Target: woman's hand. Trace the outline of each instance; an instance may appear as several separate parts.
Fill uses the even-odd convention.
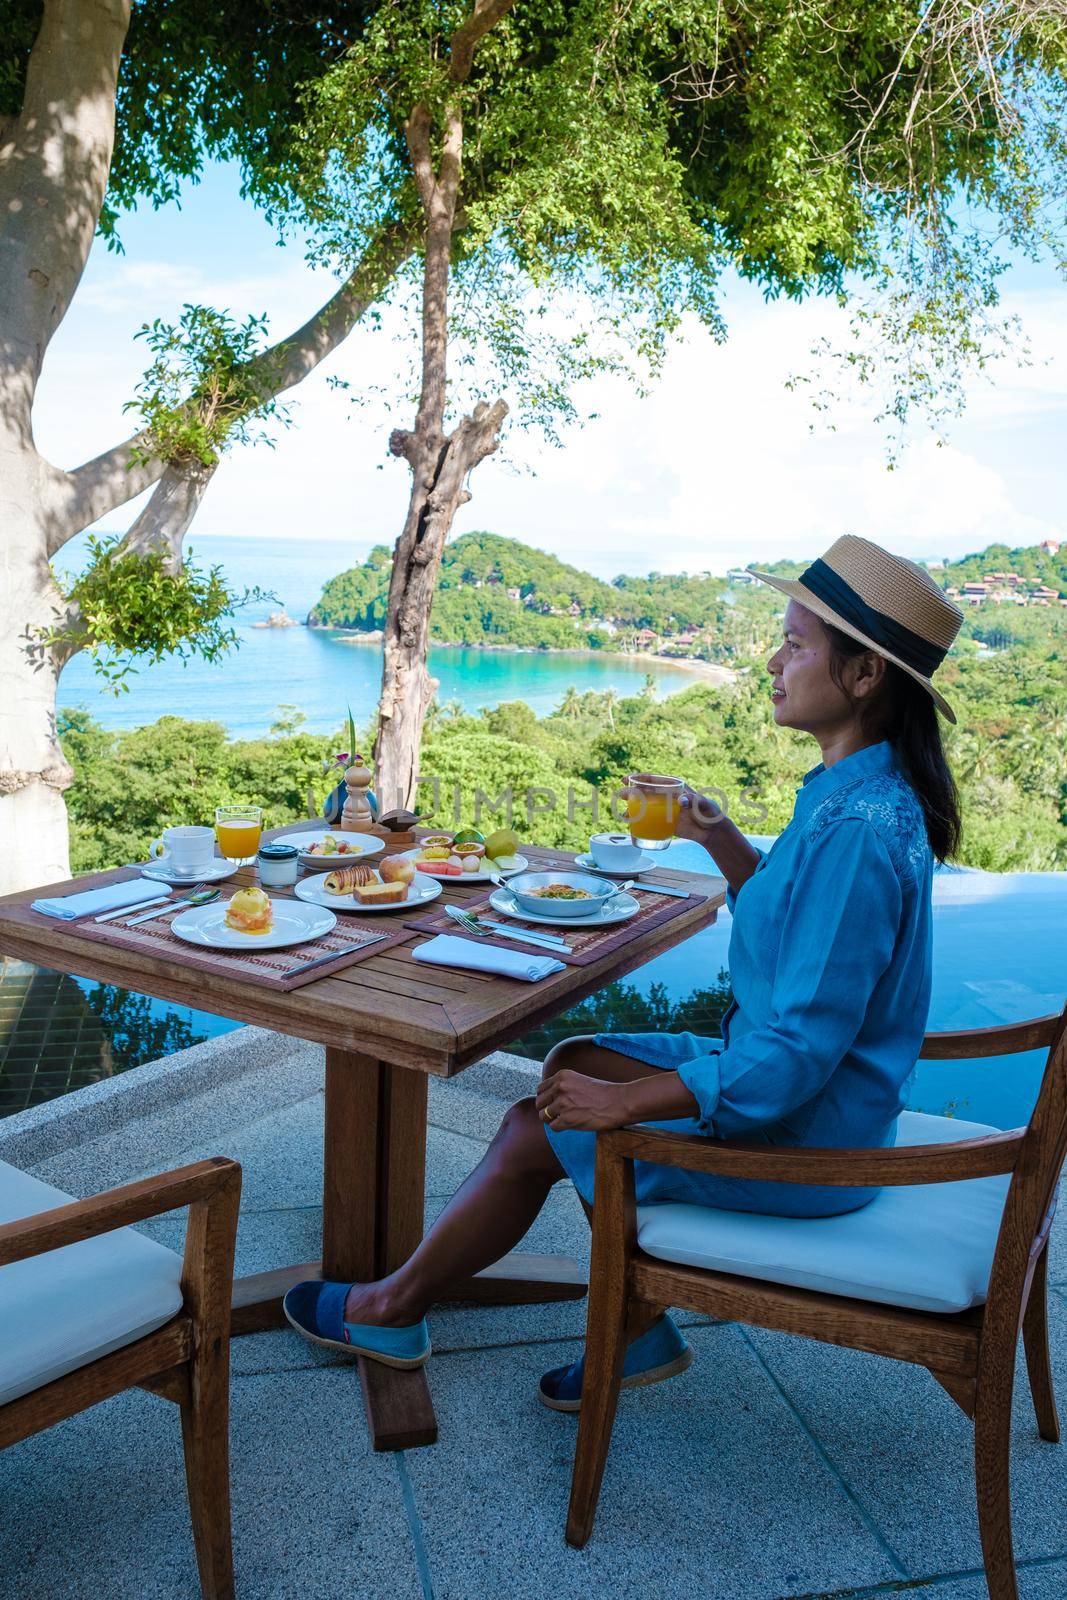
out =
[[[629,1103],[630,1084],[600,1080],[572,1070],[563,1069],[555,1073],[541,1084],[536,1097],[537,1110],[543,1121],[555,1131],[579,1130],[596,1132],[623,1127],[630,1120]]]
[[[689,785],[685,784],[682,792],[681,807],[675,819],[674,830],[675,837],[691,840],[706,846],[708,831],[714,824],[722,820],[724,814],[719,806],[709,797],[701,795]],[[665,782],[665,776],[646,773],[633,774],[636,782]],[[624,800],[640,795],[640,789],[624,785],[619,791],[619,798]]]

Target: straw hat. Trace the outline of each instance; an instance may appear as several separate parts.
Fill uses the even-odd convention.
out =
[[[961,626],[963,614],[947,597],[925,569],[860,537],[845,534],[795,581],[753,570],[754,575],[904,670],[925,688],[950,723],[956,721],[953,709],[931,682],[931,676],[944,659]]]

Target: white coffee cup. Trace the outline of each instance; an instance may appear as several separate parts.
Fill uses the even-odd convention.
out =
[[[610,833],[604,832],[591,837],[589,846],[592,857],[597,866],[608,872],[624,872],[634,869],[641,863],[643,852],[638,846],[634,845],[628,833]]]
[[[153,840],[149,848],[149,856],[176,877],[194,877],[209,869],[214,859],[215,830],[206,826],[180,825],[164,829],[160,839]]]

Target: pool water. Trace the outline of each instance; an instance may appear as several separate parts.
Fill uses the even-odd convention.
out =
[[[996,874],[948,868],[937,871],[934,882],[934,982],[929,1028],[935,1030],[992,1026],[1061,1010],[1067,988],[1067,873]],[[0,974],[0,1116],[238,1027],[236,1021],[8,961]],[[508,1047],[541,1060],[556,1040],[578,1032],[688,1029],[715,1037],[730,995],[727,959],[731,918],[724,908],[715,924]],[[919,1062],[909,1087],[909,1107],[1012,1128],[1028,1119],[1040,1079],[1044,1056],[1040,1051],[976,1062]],[[664,853],[664,864],[697,872],[714,869],[699,845],[676,840]]]

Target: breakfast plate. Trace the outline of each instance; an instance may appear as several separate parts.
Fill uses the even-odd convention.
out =
[[[394,903],[378,905],[360,903],[353,894],[339,895],[328,893],[324,887],[324,880],[318,876],[303,879],[296,884],[295,893],[300,900],[335,911],[366,913],[408,911],[419,907],[439,897],[442,891],[442,883],[436,878],[416,872],[405,899]]]
[[[522,910],[507,887],[500,887],[490,897],[489,903],[495,911],[525,922],[564,927],[572,931],[579,931],[584,928],[609,926],[629,920],[639,911],[640,905],[636,898],[626,893],[617,894],[601,911],[577,918],[572,916],[561,916],[557,913],[535,913]]]
[[[646,852],[642,852],[637,865],[624,870],[606,868],[597,864],[592,854],[587,852],[575,856],[575,866],[610,879],[626,879],[640,876],[658,865],[657,861]]]
[[[208,883],[225,880],[231,877],[238,871],[239,863],[215,857],[207,868],[191,873],[177,874],[158,862],[142,863],[137,864],[138,869],[144,877],[171,885],[183,887],[202,882]]]
[[[264,934],[252,934],[230,928],[226,923],[227,902],[217,902],[182,912],[169,924],[175,936],[195,945],[209,948],[248,952],[281,948],[310,941],[332,931],[337,920],[333,912],[319,906],[303,904],[289,899],[272,899],[273,927]]]
[[[298,850],[299,861],[306,869],[325,870],[354,863],[380,854],[385,850],[387,841],[375,835],[342,832],[339,828],[331,829],[325,826],[297,831],[275,837],[271,842],[292,845]],[[345,850],[329,854],[311,853],[310,846],[321,845],[329,836],[346,846]]]
[[[479,884],[498,881],[501,877],[505,878],[527,869],[531,865],[526,857],[517,854],[509,858],[512,864],[506,868],[496,867],[491,873],[482,868],[476,871],[463,871],[458,874],[450,872],[437,874],[433,863],[417,868],[416,877],[424,876],[455,884]],[[415,860],[424,848],[420,846],[402,853]]]

